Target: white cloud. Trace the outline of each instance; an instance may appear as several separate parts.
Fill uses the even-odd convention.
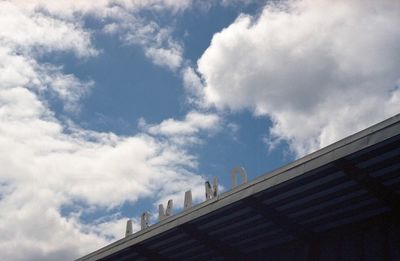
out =
[[[204,81],[203,103],[233,110],[251,109],[255,114],[271,117],[273,125],[270,131],[270,139],[286,139],[295,153],[301,155],[327,145],[341,138],[398,112],[400,107],[398,98],[400,90],[395,88],[399,78],[400,58],[400,32],[397,27],[400,23],[400,5],[396,1],[320,1],[302,0],[304,1],[289,1],[284,4],[274,5],[267,5],[259,16],[241,15],[233,24],[213,36],[211,44],[198,62],[198,69]]]
[[[187,102],[201,108],[207,107],[203,104],[204,99],[203,84],[199,76],[192,67],[188,66],[185,66],[181,71],[181,76],[183,81],[183,85],[185,89]]]
[[[220,129],[222,125],[222,121],[220,117],[216,114],[212,113],[203,113],[195,111],[191,111],[186,115],[184,120],[167,119],[162,121],[160,124],[153,125],[142,122],[139,123],[142,129],[146,130],[149,134],[161,137],[165,137],[176,144],[186,144],[184,145],[198,144],[202,143],[202,138],[198,135],[201,133],[205,133],[210,136],[216,133]]]
[[[199,136],[211,133],[217,129],[218,124],[216,115],[191,112],[181,121],[171,119],[150,127],[143,132],[133,136],[119,136],[112,133],[102,133],[83,129],[71,122],[64,123],[58,120],[48,105],[47,94],[55,95],[62,101],[66,110],[73,111],[79,109],[79,99],[96,85],[91,81],[82,81],[73,75],[64,73],[62,67],[40,63],[38,59],[42,54],[61,52],[72,52],[78,57],[87,59],[100,53],[93,45],[91,32],[83,27],[80,17],[89,14],[102,18],[114,18],[111,22],[120,23],[118,15],[134,14],[133,6],[164,5],[178,11],[187,5],[188,1],[121,1],[112,6],[108,0],[89,5],[86,1],[34,1],[9,1],[0,3],[0,149],[0,260],[70,260],[123,236],[126,218],[118,213],[107,218],[87,223],[82,222],[81,217],[90,210],[105,209],[112,212],[126,202],[134,203],[143,198],[150,198],[156,203],[172,197],[179,208],[182,204],[184,190],[193,188],[195,201],[203,197],[203,177],[196,175],[197,157],[188,152],[187,146],[200,141]],[[134,35],[145,48],[153,48],[169,61],[166,65],[173,69],[179,67],[181,47],[170,36],[169,31],[156,25],[148,31]],[[71,207],[71,213],[63,215],[61,210],[66,207]],[[187,143],[182,142],[178,135],[184,135]],[[126,13],[116,13],[126,7]],[[126,31],[126,36],[134,31]],[[153,55],[156,62],[158,55]]]
[[[54,92],[64,104],[64,110],[69,112],[76,113],[79,111],[80,107],[79,100],[88,93],[94,85],[94,81],[90,80],[91,81],[84,82],[80,80],[71,74],[65,74],[61,73],[62,68],[48,65],[41,67],[42,71],[41,74],[43,78],[40,83],[39,88],[45,86],[45,84],[49,87],[50,91]]]
[[[108,0],[86,1],[59,0],[55,2],[51,0],[32,0],[28,1],[20,0],[12,0],[10,1],[21,9],[32,11],[43,9],[54,15],[65,18],[71,19],[75,19],[77,15],[93,14],[102,17],[110,16],[110,12],[114,16],[116,10],[126,10],[134,12],[145,9],[156,11],[171,11],[175,13],[190,7],[192,2],[191,0]]]
[[[82,29],[78,23],[74,23],[54,18],[48,15],[37,12],[30,12],[19,8],[11,2],[3,1],[0,4],[0,34],[0,42],[3,47],[8,46],[19,52],[36,52],[40,53],[52,51],[62,51],[71,50],[79,56],[90,56],[98,53],[91,45],[90,40],[90,34]]]
[[[15,86],[19,86],[26,85],[34,79],[36,75],[34,67],[36,63],[33,59],[19,55],[15,55],[13,49],[5,47],[0,47],[0,64],[2,69],[0,71],[0,83],[3,88],[10,88]]]
[[[196,111],[192,111],[187,113],[183,120],[167,119],[158,124],[147,124],[144,119],[139,120],[138,126],[144,131],[154,136],[166,139],[174,144],[188,147],[193,145],[197,145],[201,144],[204,137],[213,135],[223,127],[223,121],[216,113],[204,113]],[[196,167],[194,164],[192,167]]]
[[[82,233],[79,225],[75,220],[60,216],[58,208],[61,195],[49,190],[35,188],[34,182],[29,185],[23,186],[18,186],[12,193],[1,200],[0,205],[2,212],[0,216],[0,229],[1,233],[0,240],[0,247],[1,251],[0,256],[2,260],[71,260],[76,258],[77,253],[85,251],[85,248],[95,248],[99,244],[105,244],[107,241],[93,233]],[[76,242],[80,242],[86,246],[80,246]]]
[[[182,64],[182,45],[171,37],[171,29],[166,25],[159,25],[156,21],[144,16],[140,12],[146,10],[173,15],[177,14],[189,8],[192,4],[192,0],[155,0],[133,1],[120,0],[78,1],[64,0],[60,1],[42,0],[24,1],[14,0],[9,2],[2,2],[0,8],[0,25],[8,29],[0,31],[0,38],[12,39],[14,44],[18,43],[20,48],[26,49],[35,46],[35,50],[40,52],[42,48],[46,48],[46,52],[50,50],[72,50],[79,56],[89,56],[98,54],[99,50],[92,47],[90,41],[91,33],[83,28],[83,18],[89,15],[97,19],[104,32],[117,34],[121,39],[123,44],[133,44],[142,47],[146,56],[154,63],[175,71]]]
[[[171,36],[173,30],[167,26],[161,26],[155,22],[141,17],[135,13],[123,12],[123,14],[118,13],[118,16],[114,17],[115,21],[104,26],[104,31],[107,33],[116,34],[120,35],[121,40],[124,44],[141,46],[145,54],[153,63],[167,68],[173,71],[177,70],[181,65],[183,61],[183,47],[181,43],[177,41]]]
[[[74,202],[83,202],[91,206],[111,209],[127,201],[134,203],[141,198],[151,198],[157,202],[165,198],[182,198],[185,190],[192,188],[198,192],[193,196],[197,199],[203,196],[199,189],[203,187],[203,179],[192,172],[198,162],[195,157],[186,152],[184,144],[175,144],[173,140],[160,140],[145,133],[130,137],[119,137],[111,133],[107,134],[88,131],[74,127],[68,128],[53,118],[51,112],[32,91],[22,87],[14,87],[0,91],[0,146],[7,149],[0,151],[2,194],[0,204],[2,211],[0,218],[0,234],[8,236],[0,237],[0,257],[6,260],[32,260],[36,254],[38,259],[46,259],[54,253],[66,251],[65,261],[106,244],[105,236],[115,236],[116,223],[120,224],[124,217],[101,223],[91,224],[91,229],[81,224],[79,220],[61,216],[60,210],[63,205],[74,205]],[[99,226],[104,233],[100,233],[93,226]],[[197,131],[195,126],[191,131],[194,136]],[[124,226],[119,231],[122,238]],[[21,257],[15,256],[16,248]],[[178,206],[182,202],[175,200]]]
[[[150,58],[156,64],[162,66],[164,66],[172,70],[176,70],[181,65],[182,61],[182,55],[180,50],[169,49],[159,48],[147,48],[145,51],[146,56]]]
[[[79,111],[79,101],[81,97],[87,94],[93,86],[93,81],[81,81],[73,75],[69,74],[67,75],[62,73],[62,67],[58,67],[47,64],[42,65],[37,63],[36,60],[28,55],[16,54],[12,47],[0,47],[0,65],[2,68],[0,71],[0,85],[2,89],[8,89],[17,86],[25,86],[41,94],[49,93],[58,98],[63,102],[65,110],[69,112],[75,112]]]
[[[159,124],[152,126],[148,127],[148,132],[155,135],[176,136],[182,136],[193,135],[202,130],[214,130],[219,127],[219,117],[214,114],[206,114],[194,111],[188,113],[183,121],[172,119],[168,119],[163,121]]]

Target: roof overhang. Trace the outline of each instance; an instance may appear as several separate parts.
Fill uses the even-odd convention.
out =
[[[255,254],[297,240],[312,240],[319,235],[346,225],[363,221],[380,216],[389,215],[400,216],[400,115],[395,116],[282,167],[224,193],[213,199],[208,200],[136,233],[126,237],[77,260],[112,260],[183,259],[187,260],[204,259],[234,259],[244,255]]]

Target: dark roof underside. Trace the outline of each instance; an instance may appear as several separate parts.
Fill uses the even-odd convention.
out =
[[[118,241],[79,260],[206,260],[242,259],[240,257],[261,255],[267,251],[295,241],[310,242],[322,235],[349,225],[366,221],[379,217],[390,215],[400,217],[400,117],[398,115],[392,118],[277,170],[222,195],[217,200],[203,203],[138,233]]]

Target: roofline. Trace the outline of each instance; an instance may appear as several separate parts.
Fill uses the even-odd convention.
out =
[[[213,199],[207,200],[179,213],[172,216],[147,228],[132,234],[76,260],[78,261],[91,260],[95,260],[106,257],[119,251],[155,236],[221,208],[264,190],[301,175],[309,171],[316,169],[329,163],[371,146],[400,134],[400,113],[368,128],[358,132],[330,145],[275,170],[268,172],[253,180],[227,191]]]

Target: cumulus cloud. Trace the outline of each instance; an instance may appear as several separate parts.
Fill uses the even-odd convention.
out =
[[[102,17],[109,16],[111,12],[114,17],[116,11],[122,11],[118,8],[136,12],[145,9],[145,10],[160,11],[171,11],[175,13],[190,7],[192,3],[192,0],[138,0],[140,1],[132,0],[109,0],[87,1],[82,1],[60,0],[56,2],[49,0],[31,0],[27,2],[19,0],[11,0],[11,2],[20,8],[20,9],[33,11],[36,10],[44,10],[50,12],[51,14],[66,18],[75,19],[77,15],[81,15],[90,14]]]
[[[93,81],[82,81],[70,74],[64,74],[62,71],[62,67],[48,64],[38,64],[32,56],[15,53],[15,49],[8,47],[0,47],[0,65],[2,68],[0,71],[0,86],[4,89],[8,89],[17,86],[25,86],[31,90],[43,95],[48,94],[59,99],[63,102],[65,111],[76,113],[80,109],[79,100],[88,93],[93,86]]]
[[[157,201],[161,199],[182,197],[185,189],[203,187],[203,179],[193,172],[197,163],[196,157],[186,152],[184,144],[177,144],[167,138],[162,140],[144,133],[129,137],[121,137],[111,133],[101,133],[85,130],[73,125],[67,127],[57,120],[47,106],[34,91],[22,86],[10,86],[0,90],[0,147],[0,163],[2,171],[0,176],[1,192],[0,206],[2,210],[0,217],[0,248],[1,258],[7,260],[49,260],[62,253],[66,261],[107,243],[112,238],[105,238],[105,235],[116,236],[117,224],[122,224],[125,217],[89,225],[82,224],[73,211],[72,216],[62,216],[60,210],[64,205],[79,204],[73,202],[82,202],[91,206],[111,209],[125,202],[135,202],[141,198],[151,198]],[[108,234],[99,233],[96,225]],[[197,126],[195,125],[191,130],[195,136]],[[123,225],[118,231],[123,235]],[[198,192],[194,198],[201,198]],[[197,128],[206,129],[205,125]],[[157,129],[156,124],[152,128]]]
[[[43,0],[23,1],[15,0],[8,2],[2,2],[0,24],[9,25],[0,34],[21,44],[21,48],[27,48],[34,45],[38,51],[41,43],[45,47],[50,47],[59,50],[70,50],[72,46],[76,54],[80,56],[96,55],[100,51],[90,47],[90,31],[83,29],[84,17],[91,16],[96,18],[105,33],[117,35],[123,44],[140,46],[148,58],[157,65],[175,71],[181,66],[183,59],[183,45],[171,36],[172,29],[167,25],[157,23],[154,19],[141,15],[141,12],[146,11],[174,15],[187,9],[192,5],[192,0],[181,0],[177,1],[163,0],[130,1],[124,0],[78,1],[64,0],[60,1]]]
[[[71,74],[66,74],[62,73],[62,67],[58,67],[49,65],[45,65],[40,67],[41,73],[42,78],[39,85],[36,86],[39,88],[43,88],[43,86],[47,86],[49,90],[53,93],[63,102],[64,110],[68,112],[75,113],[79,112],[80,106],[79,102],[83,96],[87,95],[94,86],[94,81],[91,80],[87,81],[82,81],[73,75]]]
[[[91,46],[90,38],[90,34],[81,28],[80,24],[54,18],[53,17],[39,12],[35,12],[20,8],[12,2],[6,1],[0,2],[0,26],[3,30],[0,30],[0,41],[1,45],[10,47],[19,52],[29,53],[34,52],[64,51],[72,51],[79,56],[91,56],[97,54],[97,50]]]
[[[13,86],[0,89],[0,147],[0,163],[2,171],[0,176],[1,192],[0,206],[2,210],[0,217],[0,257],[6,260],[50,260],[60,254],[67,260],[103,245],[110,240],[118,233],[123,234],[123,226],[119,227],[115,224],[122,224],[127,217],[123,217],[87,225],[81,223],[79,219],[80,212],[72,212],[72,216],[62,216],[60,210],[64,205],[69,206],[82,202],[90,206],[111,209],[125,202],[135,202],[141,198],[151,198],[156,201],[166,198],[176,198],[183,197],[183,193],[186,189],[203,187],[203,179],[193,172],[197,163],[196,157],[186,152],[184,144],[177,144],[167,138],[162,140],[144,133],[129,137],[121,137],[111,133],[101,133],[85,130],[73,125],[67,127],[57,120],[47,106],[34,91],[25,87]],[[197,134],[196,128],[208,129],[202,125],[191,129],[193,135]],[[199,199],[203,194],[196,190],[195,198]],[[152,128],[157,129],[156,124]]]
[[[185,117],[185,119],[181,121],[173,119],[168,119],[163,121],[159,124],[151,126],[147,126],[148,132],[155,135],[176,136],[191,136],[203,130],[216,130],[219,126],[219,117],[215,114],[206,114],[194,111],[188,113]]]
[[[400,6],[398,1],[322,1],[301,0],[267,4],[258,16],[242,15],[231,25],[214,35],[211,44],[198,61],[198,69],[204,81],[202,100],[203,104],[216,106],[221,109],[227,108],[234,111],[250,108],[256,115],[269,116],[273,122],[269,135],[269,141],[284,140],[288,141],[293,151],[299,156],[327,145],[343,137],[399,112],[399,92],[398,81],[400,77],[400,32],[398,28],[400,21]]]
[[[70,260],[106,244],[123,235],[126,217],[118,212],[119,207],[126,202],[134,203],[143,198],[147,198],[157,202],[162,202],[169,198],[174,198],[178,207],[182,205],[183,194],[186,189],[194,188],[194,200],[200,200],[203,195],[203,178],[196,174],[197,158],[188,151],[187,146],[198,140],[201,133],[213,133],[218,124],[216,115],[191,112],[181,121],[171,119],[144,129],[142,133],[132,136],[119,136],[113,133],[105,133],[86,130],[69,121],[63,122],[56,118],[47,98],[58,97],[63,104],[66,111],[78,111],[80,98],[96,86],[93,81],[83,81],[73,75],[64,73],[62,67],[39,62],[41,54],[64,52],[74,53],[76,57],[87,59],[100,53],[93,44],[90,30],[84,28],[81,18],[86,15],[110,19],[114,22],[120,22],[116,11],[122,8],[134,13],[134,2],[143,8],[148,5],[169,6],[177,11],[186,5],[188,1],[111,1],[97,1],[90,5],[85,1],[39,1],[6,1],[0,2],[0,139],[0,260]],[[136,42],[153,48],[165,50],[164,59],[171,57],[172,69],[180,64],[179,56],[168,52],[172,48],[180,50],[167,31],[154,25],[155,31],[130,36],[145,40]],[[106,209],[111,216],[86,223],[81,220],[82,215],[99,209]],[[181,134],[185,136],[187,144],[176,138]],[[149,42],[149,35],[156,35],[153,42]],[[135,229],[138,222],[134,219]]]
[[[194,69],[190,66],[187,66],[181,70],[181,75],[185,92],[186,92],[186,99],[188,103],[197,106],[195,107],[204,108],[208,106],[203,102],[205,101],[203,89],[204,87],[200,77],[199,76]]]
[[[176,49],[154,48],[147,48],[145,51],[146,56],[153,60],[154,63],[161,66],[164,66],[172,70],[179,68],[182,62],[182,55],[181,51]]]
[[[117,12],[118,15],[113,17],[114,21],[105,25],[103,30],[107,33],[119,35],[122,43],[129,45],[136,45],[141,46],[147,58],[148,58],[155,64],[166,68],[175,71],[181,67],[183,60],[183,48],[182,44],[171,36],[173,30],[167,26],[161,26],[157,23],[128,12]]]

